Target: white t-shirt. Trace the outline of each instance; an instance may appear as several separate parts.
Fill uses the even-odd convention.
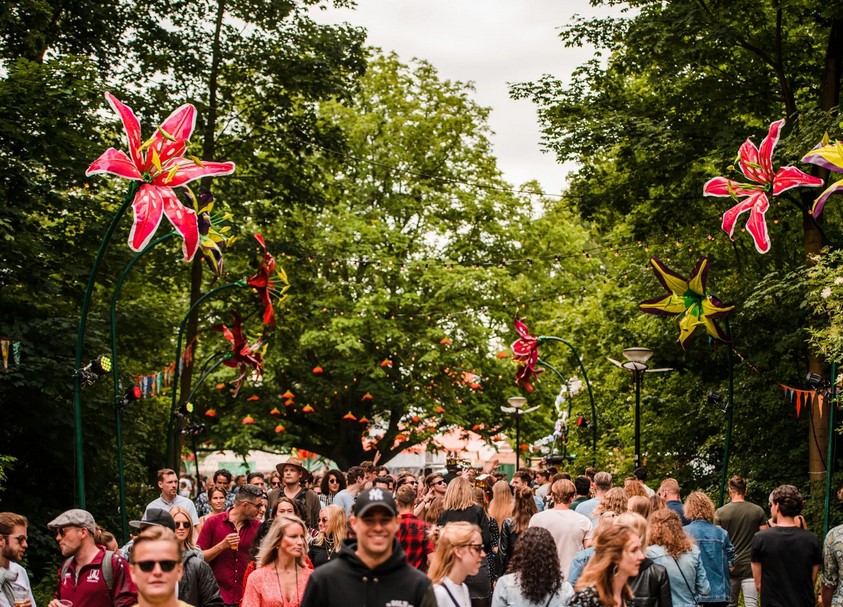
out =
[[[11,572],[18,574],[16,580],[10,583],[13,589],[18,589],[26,591],[32,603],[32,607],[37,607],[32,593],[30,583],[26,570],[20,565],[14,562],[10,562],[8,569]],[[9,602],[4,592],[0,591],[0,607],[14,607]]]
[[[575,554],[584,548],[587,541],[591,539],[592,528],[591,521],[585,516],[569,509],[559,509],[553,508],[538,513],[532,516],[529,523],[529,527],[541,527],[547,529],[553,537],[556,544],[560,562],[561,571],[566,572],[570,570],[570,566]]]
[[[471,607],[471,602],[469,590],[465,583],[458,585],[445,576],[440,584],[433,585],[435,595],[437,602],[437,607]]]

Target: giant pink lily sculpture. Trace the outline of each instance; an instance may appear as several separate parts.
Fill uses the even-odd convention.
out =
[[[738,217],[746,211],[750,212],[746,227],[753,239],[755,246],[759,253],[767,253],[771,246],[766,223],[765,215],[769,207],[769,192],[776,196],[789,189],[801,186],[815,187],[824,184],[821,179],[811,176],[794,167],[782,167],[774,172],[772,165],[772,155],[779,138],[780,130],[785,121],[781,119],[771,124],[768,134],[757,148],[750,138],[741,145],[738,158],[741,172],[751,183],[733,181],[722,176],[711,179],[704,186],[704,194],[708,196],[729,197],[742,200],[723,214],[722,227],[733,240],[733,234]]]
[[[534,391],[531,381],[545,370],[544,368],[538,367],[539,357],[538,347],[540,342],[538,337],[531,335],[523,319],[514,318],[514,324],[516,331],[519,335],[519,339],[514,342],[511,347],[513,353],[512,357],[518,368],[516,375],[516,384],[522,384],[529,393]]]
[[[183,239],[183,252],[185,261],[192,260],[199,246],[199,234],[196,213],[181,203],[173,189],[205,176],[232,174],[235,169],[234,163],[202,161],[194,157],[184,157],[196,121],[196,111],[193,105],[185,104],[174,111],[157,129],[154,135],[142,143],[140,124],[133,111],[108,92],[104,96],[123,122],[130,154],[110,147],[86,170],[86,176],[107,173],[142,183],[133,200],[134,220],[128,239],[129,247],[135,251],[140,251],[150,242],[164,214]]]

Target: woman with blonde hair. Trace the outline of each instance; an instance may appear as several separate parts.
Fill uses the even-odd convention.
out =
[[[468,480],[459,476],[450,482],[444,496],[443,511],[436,523],[441,527],[454,522],[465,522],[475,525],[479,528],[483,551],[487,554],[491,552],[491,538],[489,521],[484,509],[475,503],[473,488]],[[492,591],[490,570],[487,562],[484,558],[477,573],[469,575],[465,582],[469,590],[473,607],[483,607],[490,604]]]
[[[645,495],[643,496],[633,496],[628,500],[627,505],[628,512],[633,512],[640,515],[646,520],[649,516],[651,512],[651,499]]]
[[[649,520],[649,546],[646,551],[647,556],[666,569],[669,577],[673,607],[695,607],[700,598],[710,593],[710,586],[700,556],[700,551],[691,537],[685,532],[678,514],[671,509],[665,508],[651,513]]]
[[[181,547],[182,555],[183,573],[178,585],[178,599],[195,607],[223,607],[223,603],[220,593],[218,584],[209,565],[204,561],[202,551],[196,547],[193,541],[194,527],[191,514],[183,508],[177,506],[168,510],[174,521],[176,539]]]
[[[622,514],[627,511],[627,498],[622,488],[614,487],[608,490],[595,509],[594,514],[594,519],[602,513],[611,511],[618,515]]]
[[[329,561],[338,554],[344,540],[347,535],[347,518],[344,510],[340,505],[332,504],[323,508],[320,512],[318,523],[318,533],[310,545],[308,555],[315,568]]]
[[[287,515],[281,515],[273,520],[269,531],[261,543],[257,558],[257,568],[247,579],[241,607],[299,607],[312,570],[306,565],[307,529],[304,521],[299,518]]]
[[[521,486],[515,493],[515,499],[512,511],[512,516],[504,520],[500,535],[500,541],[498,551],[499,575],[503,575],[507,569],[509,560],[514,553],[515,547],[521,533],[529,527],[530,520],[538,511],[532,490],[528,487]]]
[[[473,605],[469,589],[465,582],[468,576],[476,575],[485,561],[485,554],[480,529],[477,525],[466,522],[453,522],[447,524],[439,530],[437,547],[432,557],[428,577],[432,580],[438,607],[469,607]]]
[[[498,527],[502,529],[505,520],[513,515],[513,494],[508,482],[501,480],[494,483],[492,490],[492,498],[489,504],[488,510],[489,516],[497,522]]]
[[[628,580],[634,599],[634,604],[649,607],[672,607],[672,600],[670,584],[666,569],[648,557],[641,562],[638,575]],[[642,550],[646,550],[648,533],[648,523],[644,517],[634,512],[630,511],[615,518],[615,524],[629,526],[641,539]]]
[[[599,535],[594,543],[595,553],[586,566],[576,585],[577,590],[568,607],[623,607],[633,598],[627,580],[638,575],[640,566],[645,557],[642,551],[640,536],[626,525],[611,525]]]
[[[701,561],[711,588],[710,593],[706,596],[697,598],[698,603],[712,607],[725,607],[731,599],[730,570],[735,561],[735,550],[725,530],[712,524],[715,512],[714,504],[708,496],[701,492],[692,492],[686,499],[684,506],[685,517],[691,522],[683,528],[695,541],[700,550]]]

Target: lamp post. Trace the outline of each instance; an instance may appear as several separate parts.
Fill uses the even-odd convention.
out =
[[[520,420],[521,416],[527,413],[538,409],[538,405],[527,409],[522,409],[528,400],[524,397],[518,396],[511,396],[506,401],[512,406],[508,407],[501,407],[501,411],[508,413],[514,413],[516,421],[516,445],[515,454],[516,452],[515,467],[516,471],[520,468]]]
[[[668,372],[674,370],[670,368],[650,369],[646,362],[653,356],[653,351],[647,348],[639,347],[631,347],[623,350],[623,354],[627,361],[622,363],[613,359],[609,358],[610,362],[632,373],[635,386],[634,437],[635,451],[635,468],[641,466],[640,431],[640,401],[641,383],[644,372]]]

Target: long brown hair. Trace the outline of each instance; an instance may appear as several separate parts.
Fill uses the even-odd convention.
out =
[[[670,509],[666,508],[651,513],[649,520],[649,544],[662,546],[669,556],[677,558],[683,554],[690,551],[694,543],[691,537],[684,530],[678,514]]]
[[[513,514],[513,496],[507,481],[496,481],[492,488],[492,499],[488,506],[489,515],[497,521],[499,528],[502,527],[504,520]]]
[[[512,531],[516,533],[520,533],[528,528],[531,517],[538,512],[538,508],[534,499],[532,490],[528,487],[524,486],[517,490],[512,515]]]
[[[594,556],[590,559],[577,582],[576,589],[581,590],[592,586],[596,589],[600,602],[606,607],[612,607],[614,603],[614,571],[622,557],[625,546],[635,534],[632,529],[624,525],[611,525],[602,531],[596,539]],[[624,584],[622,591],[623,598],[627,601],[632,600],[632,594],[628,584]]]

